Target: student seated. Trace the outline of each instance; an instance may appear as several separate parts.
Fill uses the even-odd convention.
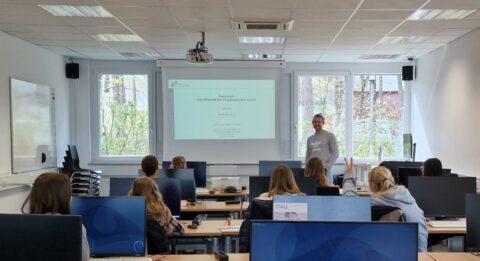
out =
[[[317,195],[339,195],[339,190],[337,187],[333,187],[331,183],[327,178],[324,165],[321,159],[317,157],[313,157],[308,160],[305,166],[305,177],[315,177],[318,183]]]
[[[170,168],[173,169],[185,169],[187,168],[186,161],[185,157],[181,156],[176,156],[172,159]]]
[[[70,205],[72,194],[71,184],[69,177],[63,174],[53,173],[43,173],[36,178],[29,194],[21,207],[21,212],[25,214],[24,208],[29,202],[29,214],[40,214],[63,215],[70,215]],[[90,252],[85,228],[82,224],[82,261],[88,261],[90,256]]]
[[[428,158],[424,163],[422,168],[422,172],[423,176],[442,176],[442,165],[441,161],[437,158]]]
[[[272,200],[274,195],[305,195],[299,189],[296,183],[292,172],[290,168],[284,165],[280,165],[274,169],[270,178],[269,191],[262,194],[257,198],[267,200]]]
[[[418,251],[423,252],[427,251],[427,242],[428,234],[426,224],[426,220],[423,212],[419,207],[407,188],[401,185],[395,185],[394,179],[390,171],[386,167],[379,166],[370,170],[368,174],[369,186],[372,193],[371,197],[373,206],[391,206],[400,208],[404,214],[407,222],[414,222],[418,223],[419,230],[418,231]]]
[[[146,199],[147,225],[147,248],[148,254],[157,254],[170,252],[170,244],[167,236],[168,234],[177,235],[184,235],[184,230],[181,224],[173,217],[169,208],[165,204],[162,196],[158,189],[157,185],[153,179],[146,177],[139,177],[134,182],[131,190],[129,193],[130,196],[144,196]]]
[[[156,157],[152,155],[146,155],[142,160],[141,164],[142,170],[145,174],[148,177],[152,178],[156,178],[157,174],[159,171],[159,163]]]

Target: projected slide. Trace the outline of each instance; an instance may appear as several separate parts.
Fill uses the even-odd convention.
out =
[[[180,140],[211,139],[275,139],[275,80],[168,80],[169,88],[173,89],[174,117],[174,131],[175,139]]]

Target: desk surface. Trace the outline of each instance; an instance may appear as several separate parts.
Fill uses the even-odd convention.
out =
[[[219,230],[219,227],[225,226],[225,220],[204,220],[197,229],[191,229],[187,227],[192,222],[185,220],[180,221],[185,231],[184,236],[189,237],[194,237],[217,236],[238,236],[240,231],[225,231],[223,232]],[[231,226],[240,226],[244,220],[239,219],[235,219],[231,220]]]
[[[211,194],[208,192],[197,192],[196,194],[197,198],[209,198],[228,197],[238,197],[247,196],[249,195],[249,191],[248,190],[244,190],[236,193],[226,193],[218,191],[214,192],[216,193]]]
[[[187,205],[186,201],[182,200],[181,203],[181,212],[236,212],[245,211],[248,209],[249,203],[247,202],[242,203],[244,204],[236,204],[228,205],[224,203],[226,202],[205,201],[201,201],[197,202],[194,206]]]
[[[469,253],[451,252],[430,252],[426,253],[418,253],[418,261],[479,261],[480,257],[475,256]],[[199,261],[214,261],[215,257],[212,255],[205,254],[203,255],[167,255],[155,256],[152,258],[153,260],[172,261],[188,261],[192,260]],[[228,255],[230,261],[249,261],[249,253],[229,253]]]

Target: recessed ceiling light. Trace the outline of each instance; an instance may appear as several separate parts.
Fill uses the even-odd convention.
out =
[[[143,40],[142,38],[137,35],[117,34],[99,34],[95,35],[90,35],[98,41],[103,42],[142,42]]]
[[[281,59],[282,55],[280,54],[245,54],[243,55],[244,59],[259,60],[277,60]]]
[[[419,9],[409,16],[407,20],[460,20],[465,18],[478,10],[474,9]]]
[[[426,37],[420,36],[385,36],[387,37],[383,37],[379,42],[381,44],[415,44],[420,43],[426,40]]]
[[[240,36],[239,39],[240,43],[245,44],[283,44],[285,39],[285,37],[274,37],[256,36]]]
[[[105,9],[101,6],[95,5],[87,5],[83,6],[79,5],[38,5],[42,8],[50,13],[55,16],[66,16],[71,17],[69,16],[84,17],[112,17],[112,15]]]

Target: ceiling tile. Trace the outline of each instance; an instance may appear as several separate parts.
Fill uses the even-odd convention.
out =
[[[294,12],[293,17],[296,21],[301,20],[326,21],[346,21],[353,12],[353,10],[337,10],[317,9],[295,9]]]
[[[291,18],[292,14],[291,10],[289,9],[277,8],[236,8],[232,10],[233,16],[233,18],[237,18],[239,19],[244,18],[248,18],[252,19],[256,18],[263,19],[286,19]]]
[[[415,11],[409,10],[358,10],[353,17],[352,20],[356,20],[383,21],[402,21],[404,20],[414,12]]]
[[[422,5],[428,0],[365,0],[360,9],[374,9],[372,10],[379,9],[387,10],[402,9],[407,9],[411,10],[418,9]]]
[[[0,0],[0,16],[3,15],[8,14],[12,15],[29,16],[43,16],[50,15],[48,12],[34,4],[35,5],[29,4],[3,4]]]
[[[122,26],[73,26],[79,31],[88,34],[131,34],[131,31],[130,31],[126,28]]]
[[[311,9],[309,8],[326,9],[348,9],[352,10],[355,9],[360,2],[360,0],[324,0],[320,1],[316,0],[297,0],[296,4],[296,8],[306,8]]]
[[[68,26],[59,26],[37,25],[29,25],[7,24],[0,24],[0,29],[1,31],[10,32],[25,32],[46,33],[81,33],[80,31],[72,27]]]
[[[199,7],[208,8],[213,7],[211,8],[222,7],[227,7],[227,1],[223,0],[200,0],[202,1],[196,0],[163,0],[165,6],[186,7]]]

